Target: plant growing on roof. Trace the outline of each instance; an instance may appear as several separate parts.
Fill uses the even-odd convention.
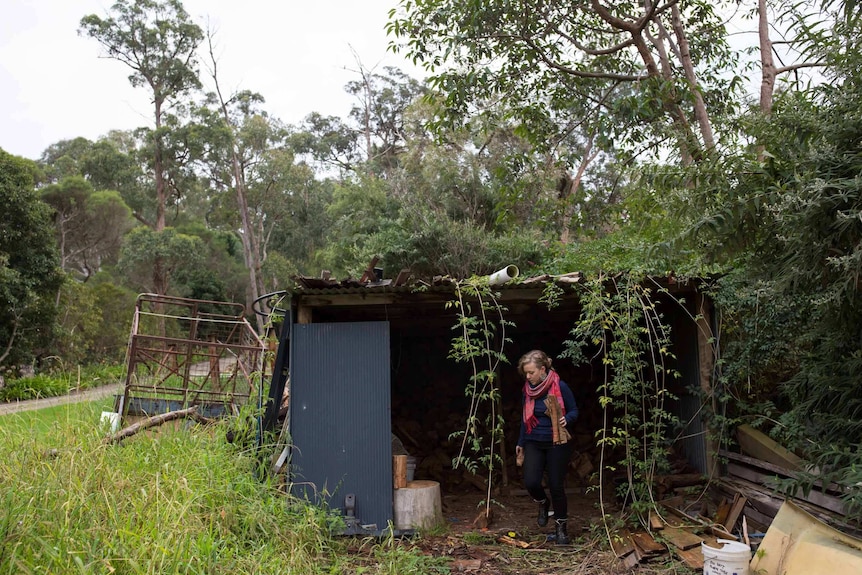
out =
[[[504,420],[501,413],[498,374],[500,363],[509,363],[503,351],[506,343],[511,341],[506,335],[506,327],[513,324],[505,319],[504,314],[507,310],[497,299],[499,295],[492,290],[486,277],[474,277],[455,282],[456,298],[446,304],[447,309],[455,308],[458,320],[453,329],[459,333],[452,339],[449,357],[457,362],[470,363],[472,374],[465,388],[465,394],[471,400],[464,429],[452,433],[450,437],[462,439],[458,455],[453,460],[453,469],[463,466],[472,473],[477,473],[481,466],[487,471],[487,491],[484,503],[486,516],[490,513],[491,489],[495,465],[502,462],[501,453],[504,448],[496,449],[503,441]]]

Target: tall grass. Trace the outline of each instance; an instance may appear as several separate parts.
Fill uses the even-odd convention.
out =
[[[33,412],[0,418],[0,574],[51,573],[101,574],[390,573],[436,573],[447,570],[439,560],[426,558],[411,546],[373,543],[374,556],[350,555],[345,539],[330,535],[334,520],[321,509],[291,499],[271,484],[254,478],[255,457],[224,441],[222,426],[164,426],[153,433],[136,435],[115,446],[101,442],[105,431],[98,427],[99,412],[106,406],[98,403],[56,408],[49,413]]]

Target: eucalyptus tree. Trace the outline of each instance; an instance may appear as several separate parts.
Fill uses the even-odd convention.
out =
[[[148,224],[157,233],[166,228],[166,210],[170,193],[170,180],[167,175],[170,162],[169,130],[165,122],[168,109],[201,85],[198,76],[196,50],[204,37],[200,27],[192,21],[179,0],[118,0],[111,8],[111,15],[104,17],[94,14],[86,16],[80,21],[80,31],[98,41],[103,48],[107,57],[121,62],[131,70],[129,81],[134,87],[146,87],[152,96],[154,128],[146,134],[151,138],[152,170],[155,187],[155,216]],[[152,286],[157,293],[166,294],[168,280],[161,258],[153,260]]]
[[[306,155],[326,168],[335,168],[343,178],[358,172],[369,174],[383,175],[398,167],[399,156],[405,152],[405,143],[407,129],[404,125],[405,115],[411,106],[427,94],[428,90],[424,83],[409,76],[396,67],[386,66],[380,73],[367,69],[358,61],[357,79],[345,84],[345,91],[355,99],[346,119],[334,116],[324,116],[316,112],[309,113],[291,136],[292,149],[299,154]]]
[[[283,136],[281,126],[259,107],[264,101],[261,95],[245,90],[231,95],[222,94],[213,59],[213,76],[215,91],[209,95],[205,104],[196,111],[199,133],[204,138],[203,151],[199,164],[210,191],[211,209],[206,218],[213,225],[235,230],[241,240],[243,256],[248,278],[248,292],[245,297],[247,308],[263,293],[261,267],[265,258],[265,218],[270,215],[266,208],[273,208],[272,219],[278,211],[278,207],[257,204],[250,190],[258,184],[259,168],[267,155],[274,152]]]
[[[140,207],[148,203],[137,199],[142,195],[146,171],[139,160],[140,151],[132,133],[114,131],[94,142],[82,137],[56,142],[44,150],[38,162],[42,171],[39,185],[56,184],[66,176],[82,176],[96,190],[117,190],[127,203],[132,203]]]
[[[398,167],[398,156],[404,152],[406,136],[404,123],[406,111],[428,92],[427,87],[419,81],[409,76],[399,69],[391,66],[384,67],[382,74],[367,69],[359,62],[358,72],[360,79],[349,82],[345,87],[346,92],[354,96],[356,101],[349,114],[359,138],[364,154],[367,172],[382,173]]]
[[[536,140],[555,142],[576,129],[586,138],[597,137],[605,143],[623,143],[631,151],[639,146],[661,147],[668,141],[687,164],[715,146],[716,141],[710,107],[720,108],[727,103],[732,83],[725,75],[733,63],[717,4],[704,1],[685,3],[622,2],[550,3],[527,0],[458,1],[440,0],[419,3],[404,0],[393,14],[387,29],[396,38],[393,46],[431,72],[431,85],[445,94],[449,119],[469,116],[501,101],[510,105],[510,112]]]
[[[65,271],[74,273],[85,282],[100,270],[104,264],[116,263],[124,234],[132,227],[131,211],[118,192],[107,190],[96,191],[89,182],[81,176],[68,176],[55,184],[51,184],[40,189],[40,197],[53,208],[53,222],[59,250],[61,268]]]

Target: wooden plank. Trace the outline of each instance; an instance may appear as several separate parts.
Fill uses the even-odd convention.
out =
[[[730,531],[732,531],[747,502],[747,498],[738,494],[734,499],[733,503],[726,519],[723,523],[724,528]]]
[[[702,570],[704,566],[704,561],[701,549],[690,549],[688,550],[674,549],[673,552],[686,566],[693,570]]]
[[[660,530],[664,528],[664,523],[662,519],[658,515],[655,511],[649,511],[649,525],[651,530]]]
[[[747,424],[737,426],[737,438],[742,451],[761,460],[767,461],[793,471],[797,471],[803,468],[804,464],[802,459],[779,444],[767,435]]]
[[[379,261],[379,256],[374,256],[369,263],[368,266],[358,282],[363,283],[373,281],[377,279],[374,269]]]
[[[701,525],[704,529],[709,531],[716,536],[736,541],[738,538],[734,535],[726,531],[722,526],[716,525],[710,521],[703,518],[692,516],[677,508],[673,507],[666,507],[670,513],[672,513],[682,518],[687,519],[693,523]]]
[[[659,554],[666,550],[664,546],[656,541],[650,534],[644,531],[637,531],[639,532],[632,533],[630,537],[637,548],[643,551],[644,556]]]
[[[715,522],[723,525],[726,523],[727,517],[730,511],[731,504],[726,498],[722,498],[722,500],[718,507],[715,517]],[[734,493],[734,497],[738,494]]]
[[[393,455],[393,487],[396,489],[401,489],[407,487],[407,455]]]
[[[308,324],[312,323],[312,310],[310,306],[304,305],[299,305],[297,315],[297,323],[302,324]]]
[[[514,538],[510,537],[507,535],[500,535],[497,539],[497,541],[505,544],[517,547],[524,549],[528,548],[532,545],[529,542]]]
[[[675,547],[681,550],[688,550],[701,545],[703,538],[688,530],[672,527],[667,527],[661,532],[661,537],[665,539]]]
[[[405,268],[400,271],[396,277],[392,285],[396,286],[400,286],[404,284],[409,280],[411,273],[409,269]]]
[[[624,557],[630,554],[634,551],[634,544],[631,539],[629,530],[624,529],[612,535],[610,541],[613,551],[617,557]]]
[[[838,497],[827,494],[820,491],[812,490],[806,495],[800,489],[792,496],[840,515],[846,515],[846,504]],[[729,462],[727,467],[729,474],[739,477],[760,485],[774,489],[774,484],[775,476],[759,472],[743,465],[737,463]]]

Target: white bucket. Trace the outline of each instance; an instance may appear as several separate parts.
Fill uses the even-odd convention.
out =
[[[703,575],[750,575],[749,566],[751,559],[751,550],[748,545],[735,541],[723,539],[717,539],[718,544],[724,544],[720,550],[702,543],[702,551],[704,559]]]
[[[101,411],[100,425],[104,428],[108,429],[110,433],[115,433],[118,431],[120,423],[120,413]]]

